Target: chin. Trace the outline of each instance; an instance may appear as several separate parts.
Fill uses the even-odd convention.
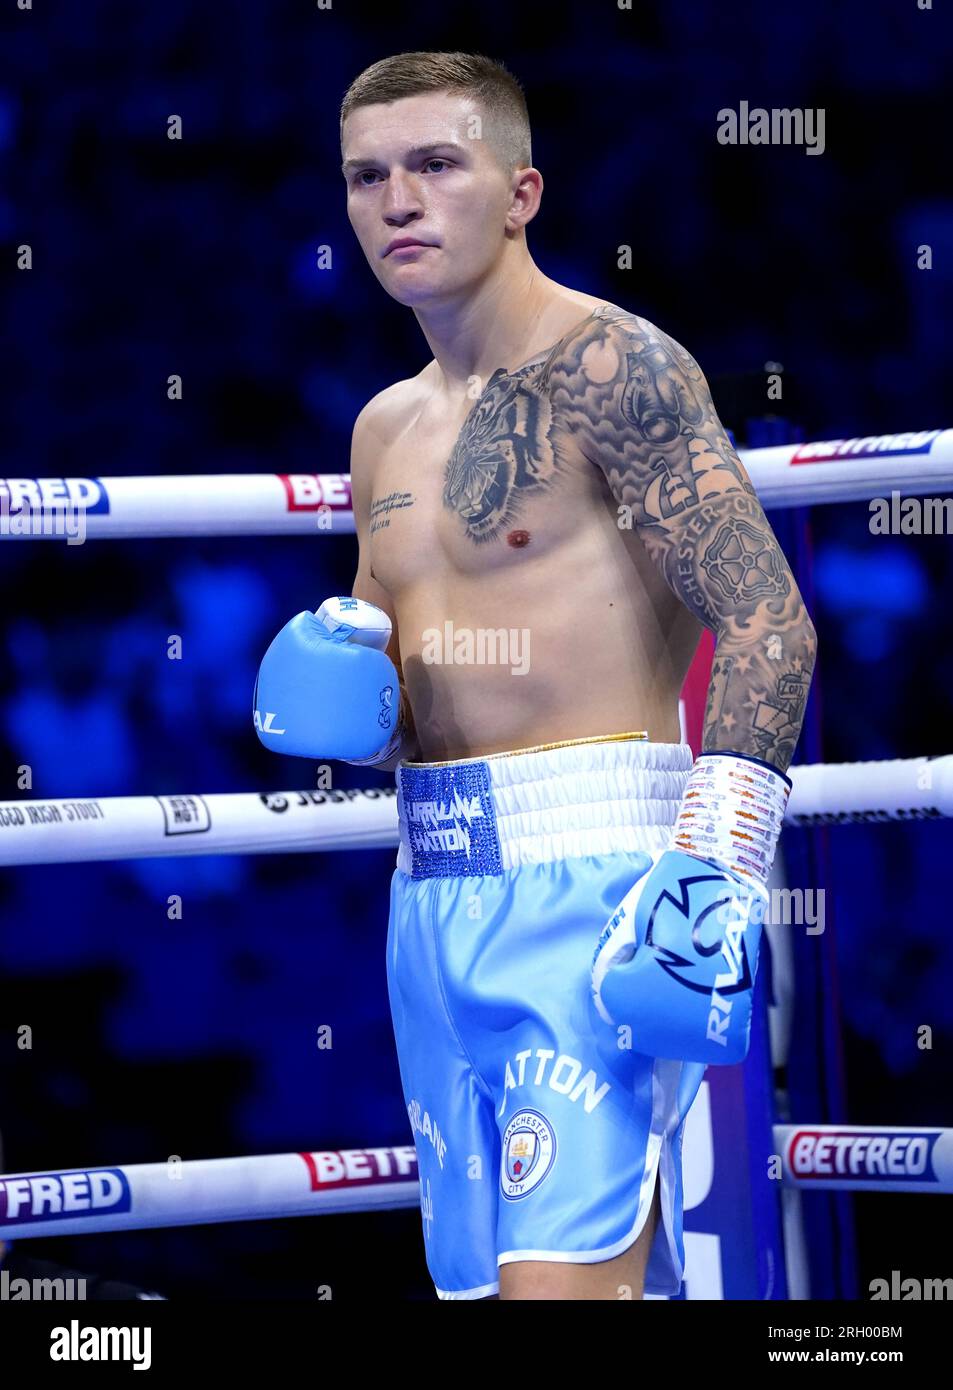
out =
[[[442,292],[435,284],[420,281],[415,283],[402,283],[385,284],[384,287],[392,299],[406,307],[413,307],[440,298]]]

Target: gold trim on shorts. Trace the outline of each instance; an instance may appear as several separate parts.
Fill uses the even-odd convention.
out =
[[[647,731],[635,731],[612,735],[590,736],[578,739],[573,739],[499,752],[493,754],[479,755],[453,760],[433,762],[417,762],[407,761],[405,766],[422,767],[445,767],[477,761],[484,761],[517,755],[523,753],[537,753],[597,743],[610,743],[631,740],[649,740]]]

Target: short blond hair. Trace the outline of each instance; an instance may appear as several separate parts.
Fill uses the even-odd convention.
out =
[[[506,173],[532,165],[531,134],[527,103],[520,83],[502,64],[483,55],[458,52],[417,51],[398,54],[381,60],[367,68],[351,83],[342,101],[340,119],[342,146],[344,121],[356,107],[388,102],[428,92],[448,91],[472,96],[482,106],[487,143]]]

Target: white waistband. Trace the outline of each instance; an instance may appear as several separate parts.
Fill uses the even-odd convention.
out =
[[[587,740],[440,764],[400,764],[397,770],[400,837],[397,868],[418,877],[487,871],[468,864],[468,851],[460,853],[460,843],[468,844],[468,802],[478,802],[473,789],[480,782],[485,789],[476,811],[492,819],[501,869],[568,858],[666,847],[694,758],[689,745],[654,743],[636,736],[616,738]],[[441,844],[452,841],[451,852],[442,855]]]

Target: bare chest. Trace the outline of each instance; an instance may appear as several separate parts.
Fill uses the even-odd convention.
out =
[[[515,373],[495,373],[476,402],[452,412],[425,405],[376,459],[370,518],[370,550],[373,575],[394,597],[409,584],[443,575],[467,576],[506,566],[518,566],[551,551],[565,536],[581,499],[592,486],[588,468],[568,431],[553,416],[548,395],[540,386],[538,370],[527,368]]]

